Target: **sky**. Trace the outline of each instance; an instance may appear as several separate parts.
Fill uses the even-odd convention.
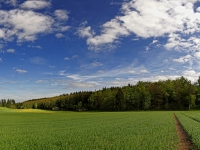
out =
[[[183,76],[195,83],[200,75],[200,0],[58,0],[0,0],[0,99],[14,99],[18,102],[38,98],[56,96],[65,93],[69,93],[79,91],[98,90],[104,87],[119,86],[124,86],[128,84],[134,84],[140,81],[153,81],[173,79]]]

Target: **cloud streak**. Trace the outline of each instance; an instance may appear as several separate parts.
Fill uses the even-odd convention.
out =
[[[47,8],[51,6],[51,3],[46,1],[34,0],[27,0],[29,1],[24,1],[26,2],[22,3],[20,7],[24,9],[40,9]]]
[[[16,72],[22,74],[29,72],[28,71],[20,69],[15,69]]]

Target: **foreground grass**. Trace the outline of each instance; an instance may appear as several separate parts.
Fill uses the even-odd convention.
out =
[[[161,149],[159,150],[168,149],[172,150],[177,149],[178,139],[174,122],[172,112],[57,112],[38,110],[28,110],[19,111],[2,108],[0,108],[0,133],[1,137],[0,144],[0,149],[18,150],[26,149],[49,150],[54,149],[73,150],[88,149],[92,150],[97,149],[101,150],[104,149],[122,150],[124,149],[140,150],[150,149],[148,150]]]

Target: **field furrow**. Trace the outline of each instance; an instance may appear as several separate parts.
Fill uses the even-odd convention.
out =
[[[182,150],[192,150],[193,148],[193,144],[190,139],[188,135],[183,128],[178,119],[176,116],[177,115],[174,115],[174,119],[176,124],[177,133],[179,138],[179,149]]]
[[[193,115],[198,114],[199,116],[199,113],[194,113],[194,114],[191,112],[177,112],[176,115],[182,126],[189,136],[191,140],[194,145],[194,149],[200,149],[200,122],[195,119],[191,118],[191,116],[195,116]]]

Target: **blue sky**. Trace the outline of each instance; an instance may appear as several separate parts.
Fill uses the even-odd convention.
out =
[[[59,0],[59,2],[55,0],[0,0],[0,99],[6,99],[11,98],[17,101],[22,101],[37,98],[54,96],[71,92],[100,89],[104,87],[119,86],[123,86],[129,83],[134,84],[141,80],[144,81],[152,81],[172,79],[183,76],[194,82],[200,77],[200,0],[97,0]]]

